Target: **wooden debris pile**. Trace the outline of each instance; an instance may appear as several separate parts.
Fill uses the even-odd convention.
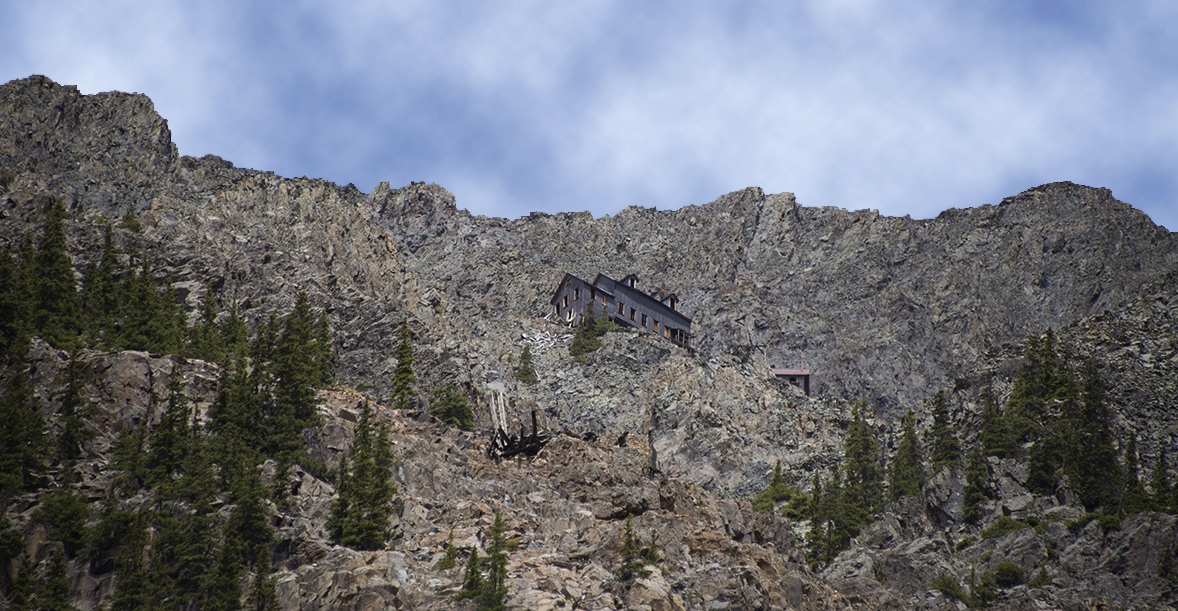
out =
[[[532,431],[530,435],[525,433],[523,424],[521,421],[518,435],[513,435],[508,432],[506,413],[506,399],[502,393],[493,393],[491,397],[491,416],[493,432],[490,444],[487,449],[486,454],[491,459],[500,460],[517,456],[536,456],[546,443],[554,436],[547,431],[540,431],[538,426],[536,410],[531,410]]]

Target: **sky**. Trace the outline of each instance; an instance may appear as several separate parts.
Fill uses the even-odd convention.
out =
[[[455,194],[459,206],[477,214],[515,218],[533,211],[612,214],[630,205],[668,209],[701,203],[749,186],[795,194],[800,203],[930,219],[943,210],[992,203],[1043,183],[1066,180],[1106,188],[1172,231],[1178,228],[1178,4],[1169,0],[1101,2],[1043,0],[927,1],[828,0],[692,2],[392,1],[54,1],[0,0],[7,27],[0,41],[0,82],[39,73],[88,93],[116,90],[148,94],[169,125],[181,155],[216,154],[239,166],[353,184],[366,193],[385,180],[395,187],[418,181],[438,183]]]

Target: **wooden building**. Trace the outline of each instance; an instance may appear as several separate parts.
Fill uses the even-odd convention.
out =
[[[571,325],[579,324],[591,305],[596,316],[605,315],[617,324],[637,328],[645,332],[654,333],[682,347],[690,348],[691,333],[690,329],[691,319],[677,311],[678,297],[673,293],[663,296],[652,296],[638,289],[638,276],[631,274],[619,281],[599,273],[591,284],[567,272],[560,282],[550,301],[557,318]]]
[[[804,393],[808,396],[810,395],[810,381],[811,371],[806,369],[791,369],[774,367],[772,370],[774,375],[779,379],[784,380],[790,384],[802,389]]]

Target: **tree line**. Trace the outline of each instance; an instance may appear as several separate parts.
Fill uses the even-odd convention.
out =
[[[951,426],[948,395],[942,390],[929,399],[932,422],[923,439],[917,434],[915,414],[910,410],[901,418],[899,442],[887,466],[877,435],[869,424],[870,409],[864,401],[853,406],[842,458],[824,478],[815,473],[808,492],[787,483],[778,463],[767,487],[753,499],[753,508],[761,512],[774,510],[790,518],[811,521],[805,544],[809,560],[816,566],[826,565],[842,550],[848,548],[853,537],[875,519],[888,501],[919,494],[930,476],[944,468],[965,468],[964,519],[969,523],[978,523],[983,505],[998,494],[992,489],[989,457],[1025,460],[1028,466],[1027,487],[1036,494],[1059,494],[1064,481],[1071,494],[1087,511],[1113,521],[1146,510],[1178,512],[1178,487],[1171,481],[1167,456],[1161,452],[1146,486],[1140,479],[1136,443],[1132,435],[1122,443],[1116,432],[1104,382],[1095,363],[1086,361],[1077,369],[1071,366],[1050,329],[1042,335],[1029,337],[1006,404],[1002,406],[988,386],[979,395],[982,427],[968,442],[968,453]]]

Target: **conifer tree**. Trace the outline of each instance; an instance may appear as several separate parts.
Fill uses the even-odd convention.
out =
[[[36,607],[32,599],[33,591],[33,587],[31,571],[27,563],[21,563],[16,579],[13,581],[7,594],[8,604],[7,611],[36,611]]]
[[[118,280],[118,259],[114,249],[111,225],[107,222],[104,227],[104,244],[101,258],[96,264],[92,264],[85,272],[82,296],[82,313],[87,341],[97,346],[109,346],[115,337],[117,328],[117,314],[123,306],[122,284]]]
[[[219,553],[215,569],[210,576],[206,590],[207,594],[204,609],[208,611],[237,611],[241,609],[242,592],[241,587],[241,577],[244,571],[243,560],[242,542],[233,532],[229,530]]]
[[[276,580],[271,574],[272,570],[269,552],[262,554],[256,567],[256,572],[251,584],[250,591],[245,608],[249,611],[279,611],[280,607],[276,590]]]
[[[781,469],[781,461],[778,460],[773,470],[769,485],[753,499],[752,504],[754,510],[760,513],[767,513],[773,510],[778,503],[785,502],[780,513],[786,517],[801,519],[806,515],[809,500],[804,492],[786,482]]]
[[[990,494],[988,482],[990,477],[989,468],[984,453],[980,447],[975,447],[968,457],[966,468],[966,487],[964,491],[964,500],[963,517],[967,523],[976,524],[980,516],[981,505],[986,501]]]
[[[216,321],[219,314],[215,297],[211,288],[206,286],[206,291],[202,297],[199,306],[199,318],[189,333],[187,354],[193,358],[221,363],[225,358],[225,339]]]
[[[1063,394],[1061,432],[1065,440],[1064,471],[1068,475],[1069,485],[1089,512],[1099,507],[1107,510],[1116,507],[1119,498],[1121,469],[1113,439],[1112,413],[1107,404],[1105,387],[1095,364],[1089,360],[1084,366],[1082,374],[1084,382],[1082,397],[1076,397],[1076,385],[1069,374],[1065,376],[1067,383]]]
[[[1056,354],[1056,342],[1053,332],[1050,328],[1040,337],[1028,337],[1024,355],[1024,362],[1016,373],[1006,412],[1012,435],[1016,442],[1032,441],[1039,438],[1041,429],[1048,414],[1048,407],[1056,395],[1061,382],[1059,360]]]
[[[72,349],[77,346],[81,325],[78,294],[72,262],[67,252],[63,224],[68,215],[60,201],[54,201],[47,211],[42,235],[38,246],[35,269],[37,291],[33,322],[36,334],[55,347],[61,349]]]
[[[144,554],[146,543],[146,519],[141,515],[137,515],[130,527],[116,563],[118,573],[112,611],[135,611],[149,608],[152,603],[156,602],[150,568]]]
[[[647,569],[643,559],[641,542],[633,530],[630,517],[625,520],[620,550],[621,562],[616,572],[620,580],[626,581],[638,577],[648,577],[652,572]]]
[[[900,443],[892,462],[890,478],[891,490],[891,496],[893,500],[898,499],[903,496],[916,496],[920,494],[921,487],[925,479],[922,451],[915,429],[915,415],[909,409],[902,418],[902,435]]]
[[[52,554],[44,577],[40,582],[37,589],[38,607],[39,611],[73,611],[74,608],[71,603],[70,585],[68,577],[68,569],[64,554],[60,549]]]
[[[332,515],[328,522],[328,528],[335,540],[345,546],[361,550],[383,550],[389,535],[389,520],[392,510],[391,501],[397,490],[391,481],[391,471],[394,461],[386,425],[372,426],[372,408],[366,403],[363,408],[353,441],[346,460],[341,462],[338,489],[339,497],[332,505]]]
[[[534,367],[530,344],[525,344],[521,354],[519,364],[514,373],[515,379],[526,383],[534,383],[538,381],[537,375]]]
[[[851,521],[850,528],[856,531],[871,521],[871,517],[883,504],[883,470],[878,442],[866,419],[869,408],[866,401],[861,401],[853,407],[852,419],[845,442],[844,459],[843,512]]]
[[[22,336],[26,321],[22,318],[25,305],[21,303],[22,298],[16,264],[7,249],[0,249],[0,363],[6,362],[8,356],[18,337]]]
[[[441,388],[434,389],[431,394],[429,413],[437,417],[445,423],[467,431],[474,431],[473,413],[465,396],[457,392],[451,384]]]
[[[147,482],[150,487],[163,487],[170,497],[174,479],[181,474],[183,462],[190,451],[193,436],[189,426],[192,415],[191,404],[177,376],[173,375],[169,383],[169,395],[167,407],[162,415],[159,423],[151,433],[149,450],[147,454],[145,466],[149,473]]]
[[[44,424],[39,405],[33,393],[29,360],[29,337],[18,337],[9,356],[3,397],[0,401],[0,444],[0,500],[4,500],[13,493],[36,486],[40,482],[35,473],[43,468]]]
[[[396,349],[395,354],[397,361],[393,374],[390,401],[390,408],[401,410],[410,408],[418,393],[416,389],[417,379],[413,369],[414,353],[406,318],[403,322],[399,330],[399,343]]]
[[[1139,463],[1135,436],[1130,436],[1125,452],[1125,486],[1122,498],[1121,512],[1123,516],[1131,516],[1149,508],[1149,499],[1139,479]]]
[[[84,548],[87,538],[86,524],[91,514],[90,506],[75,493],[67,488],[59,488],[44,498],[41,505],[33,514],[33,521],[48,526],[50,538],[61,542],[66,552],[72,557]]]
[[[949,422],[948,403],[945,392],[941,390],[934,395],[931,402],[933,424],[930,432],[931,440],[931,461],[935,470],[939,470],[945,467],[956,467],[960,465],[961,453],[960,441],[956,437]]]
[[[585,354],[599,349],[601,345],[599,329],[599,322],[593,304],[589,302],[587,312],[576,327],[569,349],[569,355],[580,360]]]
[[[479,558],[476,550],[472,549],[471,556],[468,562],[462,588],[455,598],[456,600],[471,599],[479,611],[504,611],[508,592],[507,581],[507,552],[516,548],[516,543],[505,536],[506,526],[500,513],[496,512],[494,522],[487,536],[487,558]]]
[[[979,436],[983,451],[986,456],[995,456],[1001,458],[1012,458],[1017,456],[1017,449],[1008,421],[1000,410],[997,399],[990,387],[986,387],[981,393],[979,398],[982,409],[982,426]]]
[[[272,358],[275,381],[274,413],[269,420],[273,431],[271,442],[274,454],[290,456],[298,449],[303,429],[316,426],[322,421],[316,408],[317,404],[314,386],[322,380],[319,349],[315,346],[314,324],[306,294],[300,293],[294,308],[283,321],[281,333],[277,336]]]
[[[1031,447],[1028,458],[1028,476],[1026,485],[1029,490],[1038,494],[1054,494],[1059,482],[1059,469],[1063,462],[1064,441],[1061,436],[1053,434],[1046,434]]]
[[[88,364],[82,361],[79,351],[75,350],[71,354],[65,370],[66,389],[62,397],[62,405],[57,415],[62,428],[58,438],[58,458],[63,461],[77,460],[82,457],[82,444],[94,435],[87,427],[83,419],[83,407],[81,401],[81,390],[89,380],[91,373]]]
[[[274,530],[270,523],[271,511],[264,502],[264,484],[260,476],[256,465],[251,464],[241,470],[241,474],[234,482],[229,499],[235,505],[225,528],[227,537],[232,536],[240,545],[240,556],[250,563],[257,563],[261,557],[268,557],[269,547],[273,540]]]
[[[1162,447],[1152,472],[1150,480],[1150,509],[1159,512],[1168,512],[1173,492],[1169,474],[1169,465],[1166,450]]]

